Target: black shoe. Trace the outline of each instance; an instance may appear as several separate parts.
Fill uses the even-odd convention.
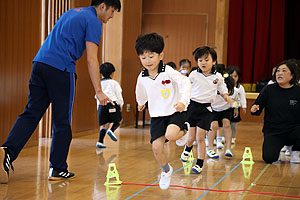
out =
[[[75,174],[71,172],[66,171],[68,170],[64,171],[56,170],[52,168],[50,168],[49,173],[48,180],[61,180],[73,178],[75,177]]]
[[[7,152],[7,147],[0,147],[0,163],[2,163],[2,165],[0,167],[0,184],[4,184],[8,183],[9,173],[9,168],[11,167],[12,170],[14,170],[12,163],[11,163],[9,154]]]

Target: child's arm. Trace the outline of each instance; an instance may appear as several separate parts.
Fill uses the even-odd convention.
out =
[[[246,110],[247,106],[246,96],[244,88],[241,84],[240,86],[240,92],[241,90],[240,95],[240,101],[243,114],[246,114]]]
[[[181,112],[185,110],[185,109],[188,105],[190,101],[190,99],[192,87],[188,77],[184,76],[179,72],[178,71],[173,69],[170,67],[169,67],[166,69],[171,78],[178,86],[180,94],[180,100],[174,106],[175,109],[179,112]]]
[[[121,110],[124,104],[124,101],[122,95],[122,90],[119,83],[116,81],[115,88],[115,94],[117,98],[117,104],[120,106]]]
[[[145,105],[148,100],[147,94],[145,89],[142,84],[140,78],[140,77],[139,75],[136,86],[136,92],[135,90],[136,96],[136,100],[138,104],[138,110],[140,111],[144,109],[145,107]]]

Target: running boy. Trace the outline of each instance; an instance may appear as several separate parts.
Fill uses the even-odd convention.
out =
[[[205,155],[205,133],[210,130],[210,126],[212,114],[211,104],[214,100],[217,94],[218,90],[226,101],[232,104],[233,102],[228,95],[228,91],[225,84],[222,76],[220,73],[216,73],[214,66],[217,61],[217,55],[214,49],[207,46],[203,46],[198,48],[194,50],[193,54],[197,63],[199,68],[191,72],[189,76],[190,81],[192,85],[191,101],[187,111],[187,115],[188,121],[190,125],[189,133],[189,137],[187,143],[183,152],[181,155],[181,159],[183,162],[187,162],[190,153],[192,149],[194,141],[196,137],[198,143],[197,150],[198,156],[196,165],[192,167],[192,171],[198,174],[202,172],[203,163]]]
[[[188,78],[182,75],[171,67],[163,64],[162,60],[163,58],[164,40],[161,36],[155,33],[152,33],[139,36],[136,41],[136,51],[144,68],[138,77],[136,88],[136,98],[139,111],[141,111],[145,108],[145,104],[148,100],[148,106],[151,119],[151,126],[150,131],[152,148],[155,157],[158,163],[162,168],[161,178],[159,182],[160,188],[164,190],[169,187],[171,179],[171,175],[173,171],[172,167],[168,164],[166,156],[164,152],[164,143],[168,140],[174,141],[180,138],[184,135],[184,128],[186,131],[185,121],[186,117],[184,111],[188,105],[190,100],[191,86]]]
[[[112,79],[115,71],[115,68],[112,63],[107,62],[100,65],[99,69],[100,73],[103,77],[101,81],[101,86],[104,93],[107,96],[114,102],[114,105],[107,101],[107,105],[100,105],[99,100],[95,97],[97,100],[97,109],[98,123],[100,128],[99,139],[96,145],[99,148],[106,148],[106,145],[104,143],[104,138],[107,133],[113,141],[117,141],[117,137],[115,136],[114,132],[120,125],[121,119],[122,121],[121,109],[124,103],[122,95],[122,90],[118,82]],[[113,123],[110,129],[109,128],[111,123]]]

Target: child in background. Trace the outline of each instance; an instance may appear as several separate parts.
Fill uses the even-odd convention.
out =
[[[221,74],[215,72],[214,66],[217,61],[217,55],[214,49],[207,46],[196,48],[193,54],[198,65],[198,69],[191,72],[189,76],[190,81],[192,85],[192,89],[190,105],[188,106],[187,115],[188,121],[190,125],[188,141],[181,155],[181,159],[183,162],[187,162],[190,153],[193,147],[193,143],[197,137],[197,161],[196,165],[192,167],[192,171],[197,174],[201,173],[205,156],[205,137],[206,131],[210,131],[210,126],[212,114],[211,104],[216,97],[218,91],[223,95],[224,99],[228,102],[232,104],[233,102],[228,95],[228,91],[224,82],[224,80]]]
[[[183,59],[181,60],[180,60],[179,64],[180,68],[179,71],[182,75],[187,76],[189,76],[191,69],[191,61],[188,59]]]
[[[209,144],[207,150],[207,155],[211,158],[219,158],[219,155],[214,151],[213,144],[216,134],[219,129],[219,127],[223,127],[223,130],[225,134],[225,148],[226,146],[225,157],[229,158],[233,157],[231,149],[231,145],[232,133],[231,129],[230,122],[235,112],[236,116],[238,112],[238,109],[233,109],[231,104],[225,101],[222,95],[218,94],[215,99],[215,101],[211,104],[213,111],[212,115],[211,130],[208,134],[208,138]],[[230,95],[228,96],[232,99],[237,100],[237,93],[234,92],[234,86],[235,84],[234,79],[227,74],[224,74],[224,81],[227,87],[228,91]]]
[[[106,95],[114,102],[114,105],[108,101],[107,105],[100,105],[99,100],[95,97],[97,100],[97,110],[98,122],[100,129],[98,142],[95,144],[99,148],[106,148],[106,145],[104,144],[104,140],[106,133],[108,134],[113,141],[117,141],[117,138],[114,133],[116,129],[120,126],[120,123],[122,119],[121,109],[124,103],[122,95],[122,90],[118,82],[112,79],[115,71],[115,68],[112,63],[107,62],[100,65],[99,70],[100,68],[100,73],[103,77],[101,80],[101,86],[104,93]],[[111,122],[113,124],[109,130]]]
[[[244,87],[240,84],[241,73],[239,68],[236,66],[227,66],[229,67],[225,68],[225,72],[229,74],[234,80],[235,81],[235,85],[234,92],[238,94],[237,95],[238,101],[237,99],[238,105],[238,115],[234,116],[231,121],[232,139],[232,144],[235,144],[236,140],[236,136],[237,124],[240,120],[241,121],[240,113],[240,109],[242,109],[242,113],[245,114],[246,114],[246,110],[247,106],[246,96]]]
[[[142,35],[137,38],[135,47],[137,53],[144,68],[138,77],[136,87],[136,98],[138,105],[138,110],[141,111],[145,108],[145,104],[148,100],[148,107],[151,120],[151,125],[150,129],[152,149],[155,157],[162,169],[161,178],[159,182],[160,189],[166,190],[169,187],[173,170],[167,161],[166,155],[164,152],[164,145],[167,139],[174,141],[182,137],[188,128],[185,124],[186,115],[185,111],[190,101],[191,85],[188,78],[182,75],[171,67],[163,64],[162,60],[163,58],[164,40],[161,36],[155,33]]]
[[[166,64],[170,66],[175,70],[177,70],[177,67],[175,63],[171,61]]]

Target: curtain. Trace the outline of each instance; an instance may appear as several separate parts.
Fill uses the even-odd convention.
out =
[[[228,50],[227,65],[234,65],[239,67],[242,73],[241,82],[244,83],[246,90],[255,90],[252,86],[258,81],[271,77],[272,69],[275,65],[283,61],[284,55],[284,22],[285,0],[230,0],[228,32]]]

